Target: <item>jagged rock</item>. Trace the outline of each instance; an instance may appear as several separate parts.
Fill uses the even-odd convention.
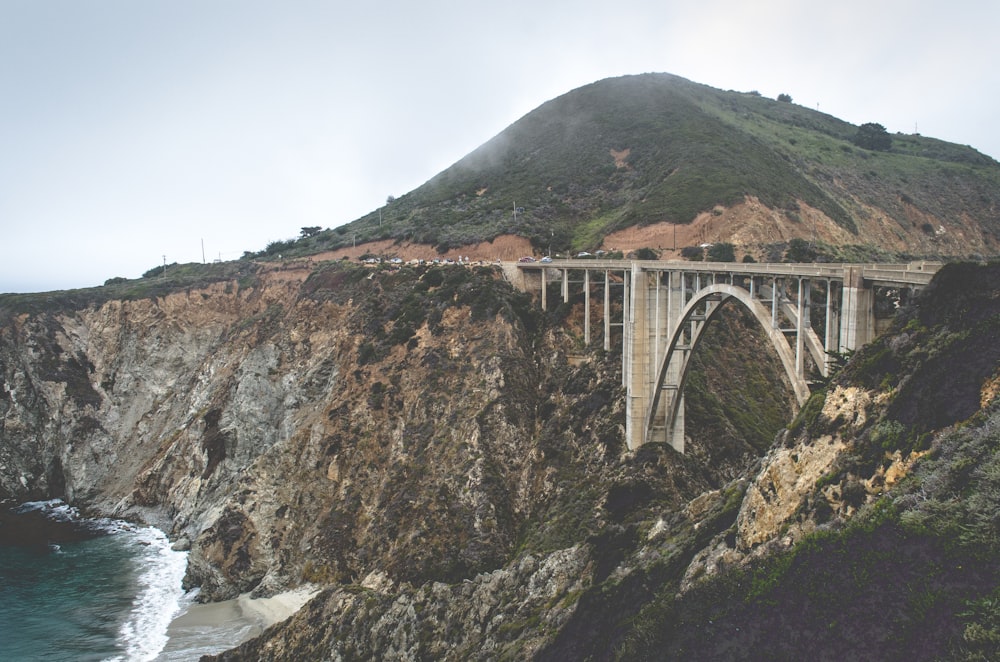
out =
[[[841,439],[827,435],[805,443],[798,443],[791,448],[779,447],[772,449],[762,462],[762,469],[751,483],[737,519],[737,545],[740,550],[747,551],[762,543],[777,537],[799,509],[806,497],[815,490],[817,481],[828,472],[846,444]]]
[[[835,462],[847,446],[845,437],[864,427],[873,398],[871,392],[852,386],[838,386],[826,395],[820,416],[836,425],[837,433],[820,435],[814,438],[804,433],[795,438],[790,446],[783,444],[774,446],[761,461],[761,469],[750,485],[737,519],[737,548],[746,553],[762,543],[781,537],[793,523],[793,519],[809,496],[815,492],[819,480],[831,470]],[[813,529],[815,522],[801,527],[796,537]]]
[[[288,621],[276,628],[268,639],[253,640],[215,658],[220,660],[289,659],[306,655],[311,659],[419,659],[458,660],[529,659],[542,648],[572,615],[576,605],[575,597],[589,585],[591,558],[583,546],[575,546],[537,558],[529,554],[508,567],[475,576],[456,584],[431,582],[418,586],[404,586],[397,592],[380,578],[366,577],[366,586],[331,589],[318,596]]]

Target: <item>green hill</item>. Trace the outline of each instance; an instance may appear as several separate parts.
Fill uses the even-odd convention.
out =
[[[433,246],[440,252],[512,234],[529,239],[537,249],[564,251],[598,248],[608,234],[627,228],[662,223],[689,225],[705,213],[723,217],[706,241],[728,241],[760,254],[764,243],[730,233],[738,216],[742,226],[783,224],[782,239],[797,236],[837,245],[875,246],[905,254],[937,257],[998,254],[1000,234],[1000,164],[976,150],[917,135],[885,134],[887,149],[872,150],[859,146],[859,127],[788,101],[777,101],[754,94],[719,90],[667,74],[645,74],[604,80],[579,88],[544,104],[417,189],[344,226],[296,241],[276,242],[261,254],[306,254],[384,239]],[[727,215],[750,199],[757,205],[753,214]]]

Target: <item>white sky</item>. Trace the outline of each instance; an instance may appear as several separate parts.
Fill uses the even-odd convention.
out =
[[[891,132],[913,132],[966,145],[1000,160],[1000,75],[994,42],[1000,25],[1000,3],[989,0],[847,0],[826,4],[807,0],[646,0],[470,2],[466,0],[355,0],[350,7],[337,0],[0,0],[0,292],[28,292],[99,285],[114,275],[133,278],[160,264],[203,260],[233,259],[275,240],[295,238],[303,226],[337,227],[420,185],[549,99],[605,77],[664,71],[718,88],[791,95],[795,102],[858,124],[878,121]]]

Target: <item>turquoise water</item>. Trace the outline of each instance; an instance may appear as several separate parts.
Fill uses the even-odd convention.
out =
[[[155,529],[137,527],[110,520],[92,521],[103,535],[82,541],[28,547],[0,546],[0,660],[22,662],[71,660],[75,662],[155,660],[167,643],[167,626],[182,609],[185,599],[181,587],[187,554],[172,551],[165,536]],[[50,509],[61,518],[76,518],[72,510],[54,501],[35,505]]]

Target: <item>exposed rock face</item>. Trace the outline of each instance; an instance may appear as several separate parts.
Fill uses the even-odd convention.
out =
[[[275,273],[260,286],[244,291],[232,282],[152,300],[114,301],[81,310],[16,318],[2,329],[2,496],[21,499],[62,494],[97,511],[156,522],[173,536],[193,540],[188,582],[201,585],[206,596],[223,599],[247,590],[270,592],[301,581],[355,580],[377,566],[398,578],[450,578],[497,565],[510,551],[516,526],[545,480],[529,470],[534,458],[526,445],[532,434],[538,369],[531,355],[531,336],[514,314],[442,302],[437,317],[400,340],[386,337],[398,326],[399,305],[415,282],[400,276],[351,273],[357,281],[331,289],[314,281],[303,287],[305,273]],[[457,286],[477,287],[475,277],[463,274],[462,282]]]
[[[506,568],[480,574],[457,584],[430,582],[415,588],[365,580],[359,587],[328,589],[279,628],[281,633],[267,640],[253,640],[230,652],[220,655],[219,659],[279,660],[284,659],[433,659],[446,660],[531,659],[572,613],[576,598],[588,584],[590,555],[577,545],[539,558],[529,555]]]
[[[831,470],[835,461],[847,446],[844,436],[865,426],[867,415],[866,408],[871,402],[870,393],[856,387],[837,387],[825,398],[821,415],[830,421],[839,420],[844,422],[836,435],[827,434],[816,437],[804,436],[794,440],[790,446],[778,445],[771,449],[762,462],[762,468],[747,491],[737,522],[738,532],[738,549],[748,551],[761,544],[779,537],[815,490],[818,481]]]

